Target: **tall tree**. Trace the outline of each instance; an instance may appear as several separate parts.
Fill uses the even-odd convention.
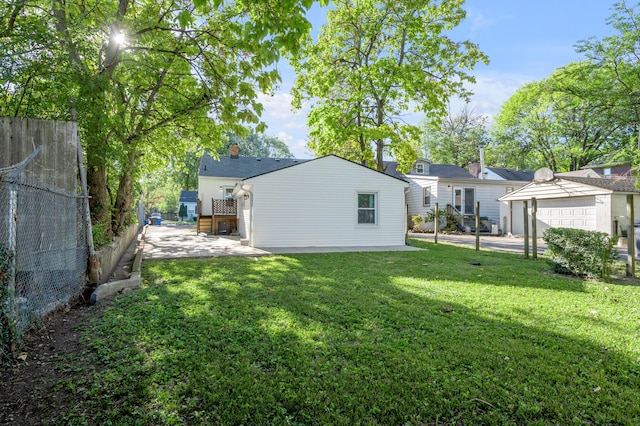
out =
[[[603,108],[599,100],[587,97],[579,96],[577,92],[587,92],[592,87],[603,84],[607,77],[586,63],[575,63],[558,70],[547,79],[527,84],[517,91],[502,107],[493,130],[493,138],[500,144],[494,152],[498,156],[492,160],[506,166],[528,168],[548,167],[556,171],[576,170],[610,153],[618,151],[624,147],[627,139],[624,127],[607,108]]]
[[[590,99],[594,104],[598,103],[600,110],[606,110],[614,115],[617,122],[627,127],[628,134],[632,136],[635,147],[632,151],[637,160],[636,168],[640,168],[640,101],[640,75],[637,70],[640,65],[640,4],[629,6],[626,1],[621,1],[614,4],[613,13],[607,22],[615,32],[611,36],[600,39],[592,38],[578,43],[578,51],[586,55],[585,64],[589,65],[578,78],[585,79],[585,73],[597,72],[606,77],[600,80],[600,84],[587,86],[586,90],[574,91],[579,96]]]
[[[62,119],[69,119],[69,109],[75,106],[86,152],[93,220],[107,223],[118,233],[130,220],[134,183],[144,165],[154,166],[172,156],[182,157],[190,142],[196,141],[215,150],[224,131],[243,132],[246,125],[261,127],[258,120],[263,107],[256,101],[257,93],[270,91],[280,78],[273,66],[283,52],[296,52],[301,36],[311,28],[304,15],[313,0],[192,0],[172,0],[161,2],[154,0],[11,0],[0,4],[0,38],[2,42],[0,86],[0,114]]]
[[[315,102],[308,117],[310,132],[310,148],[318,154],[336,153],[364,164],[374,164],[378,170],[383,170],[383,156],[388,155],[397,159],[401,169],[408,170],[417,157],[420,144],[420,131],[418,127],[405,122],[402,117],[412,105],[429,116],[444,115],[450,97],[454,95],[468,96],[463,84],[475,80],[463,70],[471,69],[480,61],[487,62],[487,57],[470,41],[456,42],[447,37],[446,32],[456,26],[464,19],[463,0],[422,1],[404,0],[337,0],[327,15],[327,24],[323,26],[316,43],[309,38],[294,62],[298,75],[293,92],[295,104],[299,106],[303,100],[311,99]]]
[[[240,148],[240,155],[267,158],[293,158],[293,155],[286,144],[278,138],[273,136],[267,136],[263,134],[251,133],[243,137],[238,135],[232,134],[228,136],[229,143],[237,143]],[[219,155],[227,155],[227,147],[222,147],[218,152]]]
[[[485,147],[489,145],[489,137],[487,127],[487,118],[483,116],[474,114],[466,106],[455,116],[449,114],[440,120],[425,121],[422,126],[424,147],[429,159],[436,163],[447,164],[453,164],[465,167],[472,163],[478,162],[480,158],[480,147]]]

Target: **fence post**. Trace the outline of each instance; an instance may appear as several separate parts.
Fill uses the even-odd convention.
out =
[[[476,203],[475,229],[476,250],[477,251],[479,251],[480,245],[479,231],[480,225],[480,203],[478,200]]]
[[[529,259],[529,232],[528,209],[528,203],[525,199],[523,202],[524,231],[524,252],[525,258]]]
[[[434,210],[435,215],[434,216],[434,243],[437,244],[438,242],[439,220],[438,221],[439,214],[439,208],[438,203],[435,203]]]
[[[531,200],[532,216],[532,256],[533,260],[537,260],[537,200],[534,196]]]

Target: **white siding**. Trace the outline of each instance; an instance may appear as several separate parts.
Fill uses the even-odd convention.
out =
[[[405,230],[405,189],[408,185],[404,182],[334,156],[329,156],[245,180],[244,183],[253,185],[252,224],[252,237],[250,244],[257,247],[364,246],[391,246],[404,244]],[[377,194],[377,225],[357,225],[357,196],[358,192],[373,192]]]
[[[628,226],[629,222],[627,214],[626,195],[622,194],[613,194],[611,201],[611,209],[612,231],[613,229],[613,221],[617,219],[620,230],[626,230]],[[634,221],[640,220],[640,194],[634,196]]]
[[[222,178],[216,177],[198,176],[198,197],[202,203],[202,210],[201,215],[208,216],[212,215],[212,199],[223,199],[223,191],[219,187],[233,187],[241,180],[232,178]]]
[[[453,187],[474,188],[475,192],[475,201],[480,201],[480,215],[486,217],[493,223],[498,223],[503,228],[500,203],[498,199],[507,193],[507,188],[521,188],[526,182],[497,180],[492,181],[476,179],[439,179],[435,177],[416,178],[413,174],[410,178],[410,189],[407,198],[409,217],[419,214],[423,215],[434,208],[436,201],[441,209],[446,209],[447,204],[453,204]],[[428,185],[432,188],[431,199],[431,205],[427,207],[423,206],[423,188]]]

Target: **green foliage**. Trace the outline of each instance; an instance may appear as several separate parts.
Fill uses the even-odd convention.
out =
[[[311,27],[305,15],[312,1],[300,0],[160,2],[153,0],[131,1],[72,0],[64,1],[35,0],[30,2],[0,2],[0,41],[2,68],[0,75],[0,115],[45,118],[70,119],[70,110],[74,106],[86,155],[93,218],[118,231],[125,228],[133,209],[133,190],[142,172],[155,170],[173,158],[181,158],[195,146],[215,150],[221,145],[223,132],[244,132],[246,127],[261,128],[260,117],[263,109],[257,100],[259,94],[271,92],[281,79],[275,66],[283,53],[295,54],[299,49],[301,39]],[[124,43],[119,41],[119,34],[124,35]]]
[[[424,222],[434,222],[436,215],[435,209],[431,209],[425,214],[424,218]],[[444,219],[446,219],[447,215],[448,214],[446,210],[442,209],[438,209],[438,218],[439,220]]]
[[[228,155],[228,145],[232,143],[237,143],[239,146],[239,152],[241,156],[248,156],[264,158],[294,158],[288,147],[283,141],[276,137],[255,133],[251,133],[243,137],[233,134],[228,134],[228,144],[222,147],[218,151],[218,155]]]
[[[432,118],[443,115],[450,98],[456,95],[466,97],[468,93],[463,84],[474,82],[474,78],[464,70],[471,69],[479,62],[487,62],[486,56],[471,42],[455,42],[448,37],[447,31],[458,25],[465,17],[462,0],[442,2],[432,1],[415,2],[410,0],[378,1],[339,0],[327,13],[327,23],[321,30],[316,43],[309,37],[294,61],[297,77],[293,90],[294,104],[300,107],[303,101],[314,99],[308,119],[310,134],[309,146],[318,156],[333,153],[363,164],[369,164],[382,171],[384,155],[398,159],[400,170],[407,171],[416,160],[420,146],[420,130],[417,126],[404,123],[403,116],[412,104]]]
[[[411,240],[428,251],[397,252],[306,254],[254,258],[234,257],[144,262],[144,289],[119,298],[84,332],[83,370],[78,370],[71,359],[64,371],[70,372],[56,387],[61,398],[71,391],[76,402],[58,423],[139,424],[455,424],[475,425],[532,424],[638,424],[640,420],[640,370],[638,363],[637,315],[629,315],[640,303],[640,295],[634,286],[606,285],[550,274],[546,262],[533,262],[517,255]]]
[[[471,164],[480,161],[480,147],[488,147],[490,141],[487,129],[487,118],[480,115],[475,115],[465,107],[457,116],[448,115],[443,118],[424,122],[422,126],[423,134],[423,145],[429,159],[435,163],[444,164],[454,164],[464,168]]]
[[[113,240],[106,231],[106,227],[104,223],[96,223],[92,225],[92,233],[94,246],[97,250],[101,247],[111,243]]]
[[[422,225],[424,221],[423,216],[421,215],[415,215],[411,217],[411,218],[413,225],[413,232],[422,232]]]
[[[614,247],[617,241],[617,236],[611,238],[606,233],[576,229],[560,228],[547,228],[542,235],[549,248],[545,254],[552,263],[556,272],[592,278],[609,281],[614,263],[617,259],[618,253]]]
[[[539,82],[530,83],[522,87],[503,104],[493,129],[493,138],[498,144],[487,159],[489,163],[496,163],[510,167],[529,168],[548,167],[555,171],[577,170],[584,166],[625,148],[629,141],[629,130],[625,124],[619,120],[608,106],[601,103],[594,90],[596,86],[604,84],[607,78],[600,70],[585,63],[576,63],[556,71],[552,76]]]
[[[180,217],[180,220],[184,220],[184,219],[187,215],[187,207],[184,205],[186,204],[181,204],[179,210],[178,216]]]

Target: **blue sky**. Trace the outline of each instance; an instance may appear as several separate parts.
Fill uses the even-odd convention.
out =
[[[492,117],[497,114],[503,102],[525,83],[542,79],[549,76],[555,69],[582,58],[575,50],[576,42],[593,37],[602,38],[612,34],[612,30],[605,22],[611,16],[614,0],[466,0],[467,19],[450,34],[451,38],[460,41],[467,39],[479,45],[482,51],[490,57],[489,65],[479,65],[471,73],[476,76],[477,84],[470,89],[475,93],[471,100],[471,107],[474,113]],[[287,64],[283,63],[279,65],[283,80],[274,97],[261,97],[265,109],[262,118],[268,126],[266,135],[277,136],[286,143],[296,158],[309,158],[314,155],[305,147],[308,131],[306,124],[307,108],[295,113],[291,111],[289,91],[295,78],[293,71]],[[324,12],[315,5],[308,16],[315,29],[324,23]],[[453,101],[451,107],[452,113],[456,114],[463,107],[462,103]],[[414,114],[411,121],[418,122],[425,116],[420,114]]]

